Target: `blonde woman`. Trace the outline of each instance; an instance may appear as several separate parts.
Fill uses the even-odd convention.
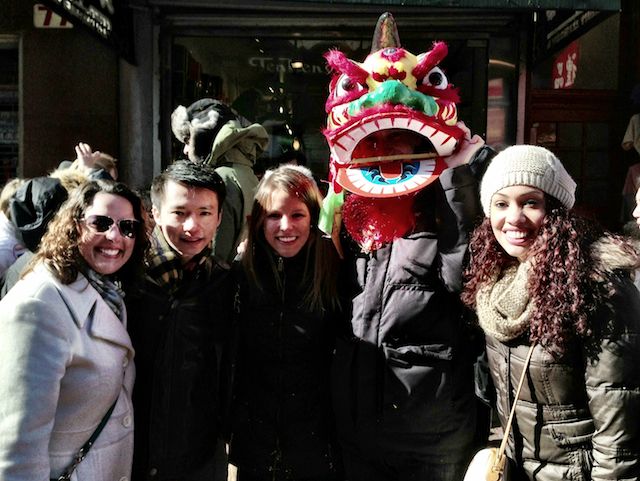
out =
[[[338,260],[330,240],[323,238],[316,225],[321,203],[321,196],[310,172],[303,167],[281,166],[275,170],[267,172],[259,185],[251,213],[247,242],[241,263],[235,266],[240,285],[236,302],[239,339],[236,379],[233,399],[232,434],[230,449],[230,462],[238,467],[238,481],[337,480],[340,470],[333,440],[333,420],[330,409],[329,374],[335,331],[340,315],[337,286]]]

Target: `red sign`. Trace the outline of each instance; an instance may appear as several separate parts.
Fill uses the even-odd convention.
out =
[[[41,4],[35,4],[33,17],[34,21],[34,26],[37,28],[73,28],[73,26],[67,19],[63,18],[52,11],[52,10]]]
[[[579,46],[577,41],[575,41],[570,44],[555,57],[553,64],[552,77],[553,89],[563,89],[572,88],[574,85],[577,77],[579,57]]]

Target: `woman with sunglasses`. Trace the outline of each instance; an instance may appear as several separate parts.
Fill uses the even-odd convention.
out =
[[[121,285],[132,280],[140,267],[147,244],[141,200],[125,184],[103,181],[91,181],[73,191],[51,222],[38,250],[22,278],[0,303],[0,479],[40,481],[59,478],[73,469],[74,461],[81,447],[98,432],[91,448],[75,469],[74,479],[94,481],[126,479],[130,476],[133,442],[131,391],[134,375],[132,346],[126,329],[126,316]]]

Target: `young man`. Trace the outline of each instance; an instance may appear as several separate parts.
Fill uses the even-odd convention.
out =
[[[151,237],[151,251],[143,281],[126,295],[130,333],[136,353],[137,376],[133,394],[135,413],[135,442],[133,480],[191,481],[226,479],[226,462],[223,445],[220,439],[220,365],[230,320],[232,297],[227,276],[228,268],[211,256],[211,242],[220,223],[221,207],[225,197],[225,186],[219,175],[208,166],[187,161],[178,161],[153,180],[151,191],[152,208],[156,226]]]
[[[251,208],[258,180],[253,171],[257,159],[267,147],[269,136],[261,124],[252,124],[224,103],[214,99],[205,98],[192,103],[189,107],[178,106],[171,115],[172,130],[177,139],[184,144],[183,152],[192,162],[205,163],[214,167],[225,183],[227,195],[224,205],[222,221],[215,238],[214,253],[219,257],[229,262],[235,258],[246,220]]]

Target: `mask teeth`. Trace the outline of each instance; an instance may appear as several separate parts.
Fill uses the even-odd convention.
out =
[[[347,130],[334,138],[331,143],[331,150],[335,159],[341,164],[348,164],[351,160],[354,149],[363,138],[372,133],[377,131],[395,128],[412,131],[429,139],[436,150],[439,156],[447,156],[451,154],[457,145],[457,141],[454,137],[431,126],[415,118],[407,118],[403,117],[397,118],[392,117],[390,118],[380,118],[367,122],[361,123],[353,128]]]

